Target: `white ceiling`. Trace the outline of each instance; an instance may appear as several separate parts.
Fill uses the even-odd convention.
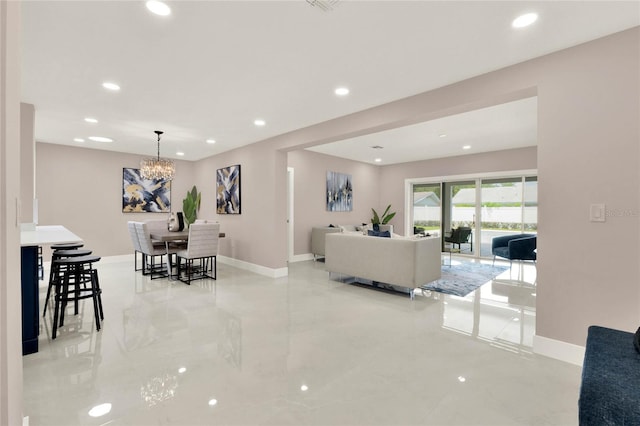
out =
[[[490,107],[413,125],[309,148],[313,151],[349,159],[384,165],[484,152],[496,151],[537,145],[537,98],[534,97]]]
[[[167,18],[150,14],[142,1],[27,1],[22,2],[22,100],[35,105],[37,141],[149,155],[156,154],[155,129],[166,131],[161,143],[162,156],[195,160],[324,121],[429,90],[638,25],[640,25],[640,2],[546,1],[536,2],[486,1],[343,1],[328,13],[303,1],[168,1],[173,13]],[[410,143],[410,161],[422,155],[439,157],[460,154],[460,143],[472,145],[468,153],[535,144],[535,99],[487,109],[479,116],[469,113],[347,142],[318,148],[321,152],[370,162],[376,157],[385,157],[383,164],[408,160],[400,152],[401,140]],[[509,24],[516,16],[533,10],[541,16],[533,26],[515,31]],[[74,137],[105,136],[115,139],[113,143],[73,142]],[[122,91],[111,93],[100,87],[103,81],[117,81]],[[344,85],[352,92],[342,99],[333,94],[334,88]],[[263,128],[252,125],[255,118],[263,118],[268,123]],[[83,122],[85,116],[100,120],[96,125]],[[371,145],[385,146],[377,155]],[[207,138],[215,138],[216,145],[205,144]],[[446,138],[434,138],[442,132],[449,134]],[[184,157],[176,157],[176,151],[184,151]]]

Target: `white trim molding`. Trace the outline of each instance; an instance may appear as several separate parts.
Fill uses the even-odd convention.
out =
[[[275,269],[243,261],[220,255],[218,255],[217,260],[221,263],[241,269],[247,270],[258,274],[272,278],[288,277],[288,267]],[[106,256],[101,259],[102,263],[108,263],[131,262],[133,261],[133,254],[125,255]],[[50,262],[44,262],[44,265],[47,269],[50,265]]]
[[[290,262],[292,262],[292,263],[305,261],[314,260],[314,255],[311,253],[308,253],[304,254],[294,255]]]
[[[281,268],[275,269],[228,257],[220,255],[218,255],[217,258],[221,263],[241,269],[247,270],[258,274],[272,278],[277,278],[284,277],[288,276],[288,267]]]
[[[570,363],[582,367],[585,353],[585,347],[557,340],[552,339],[537,335],[534,335],[533,340],[533,349],[534,353]]]

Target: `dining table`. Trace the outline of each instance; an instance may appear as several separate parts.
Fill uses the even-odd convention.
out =
[[[155,229],[150,232],[150,236],[152,240],[157,241],[164,242],[166,250],[167,258],[168,259],[170,254],[169,251],[169,247],[171,242],[182,241],[188,241],[189,234],[189,230],[185,229],[181,231],[170,231],[167,229]],[[173,281],[177,279],[173,277],[173,272],[169,266],[168,269],[168,280]],[[223,232],[219,232],[219,238],[224,238],[226,234]]]

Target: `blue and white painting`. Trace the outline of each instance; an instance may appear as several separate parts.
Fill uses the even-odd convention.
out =
[[[171,208],[170,195],[171,181],[163,179],[143,179],[140,174],[140,170],[133,168],[123,168],[122,199],[122,211],[125,213],[141,213],[145,212],[166,213],[170,212]]]
[[[216,170],[216,194],[217,214],[241,214],[240,181],[240,165],[235,165]]]
[[[328,171],[326,179],[326,207],[327,211],[343,212],[348,211],[352,211],[353,207],[353,196],[352,179],[351,175],[335,172]]]

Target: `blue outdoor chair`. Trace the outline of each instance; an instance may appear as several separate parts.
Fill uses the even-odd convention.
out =
[[[512,263],[513,260],[530,260],[535,263],[537,256],[536,252],[537,244],[537,235],[533,234],[514,234],[516,235],[511,235],[496,237],[492,238],[492,245],[493,263],[495,263],[496,256],[507,259]]]

